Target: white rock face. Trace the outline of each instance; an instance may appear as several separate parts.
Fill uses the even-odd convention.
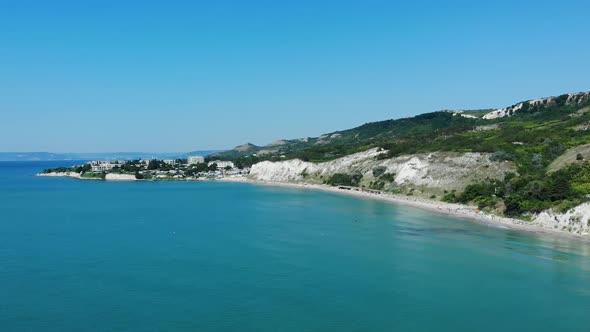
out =
[[[533,219],[533,223],[546,228],[562,230],[581,235],[588,235],[590,232],[590,202],[584,203],[564,213],[558,213],[552,210],[545,211],[539,214]]]
[[[482,119],[494,119],[512,115],[515,112],[519,110],[523,107],[524,103],[519,103],[517,104],[509,107],[498,109],[489,113],[485,114]]]
[[[372,170],[378,166],[385,167],[387,173],[395,174],[395,184],[402,185],[424,186],[446,190],[462,190],[467,184],[487,178],[502,178],[506,173],[516,171],[511,163],[489,161],[489,154],[477,153],[461,153],[441,152],[403,156],[390,159],[378,160],[374,157],[386,152],[374,149],[363,152],[354,154],[331,161],[317,164],[298,160],[292,160],[277,162],[261,162],[252,166],[250,177],[259,180],[277,182],[295,182],[304,180],[304,173],[311,176],[305,180],[317,179],[321,176],[328,177],[336,173],[359,173],[363,175],[363,180],[367,182],[374,180]]]
[[[479,117],[468,114],[465,114],[463,110],[444,110],[442,111],[448,112],[453,114],[453,116],[460,116],[466,118],[471,118],[476,119]]]
[[[135,175],[129,174],[119,174],[109,173],[105,175],[105,180],[118,181],[135,181],[136,179]]]
[[[37,176],[56,177],[64,177],[81,178],[81,176],[79,173],[73,172],[53,172],[49,173],[41,173],[37,174]]]
[[[491,162],[489,159],[489,154],[477,153],[459,153],[437,152],[436,153],[412,155],[398,157],[383,161],[378,166],[386,166],[387,172],[396,174],[395,178],[395,182],[400,185],[414,185],[438,188],[445,190],[463,190],[466,185],[487,178],[503,178],[506,173],[515,171],[514,166],[510,163],[505,163]]]
[[[264,181],[283,182],[290,182],[303,180],[303,173],[322,175],[327,175],[347,170],[354,164],[360,163],[367,160],[375,157],[382,152],[377,152],[377,148],[367,151],[354,154],[332,161],[318,164],[302,161],[298,159],[278,162],[274,162],[264,161],[253,165],[250,172],[250,176],[256,179]]]
[[[556,97],[548,97],[546,98],[540,98],[523,102],[518,103],[514,105],[504,108],[498,109],[489,113],[484,115],[482,119],[494,119],[513,115],[516,112],[520,110],[528,103],[527,107],[536,105],[541,104],[549,104],[555,101]],[[590,100],[590,92],[581,92],[579,93],[572,93],[568,94],[567,100],[564,102],[567,104],[578,104]]]

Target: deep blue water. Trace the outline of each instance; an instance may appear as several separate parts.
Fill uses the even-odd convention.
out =
[[[422,331],[590,331],[590,245],[556,237],[534,235],[498,229],[437,215],[412,208],[317,191],[217,182],[111,182],[33,177],[42,168],[65,164],[56,162],[0,163],[0,331]]]

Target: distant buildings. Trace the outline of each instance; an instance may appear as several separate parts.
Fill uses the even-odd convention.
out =
[[[92,172],[98,172],[109,171],[113,169],[114,167],[119,166],[124,162],[120,161],[112,161],[100,160],[97,160],[93,161],[87,162],[91,167]]]
[[[194,164],[200,164],[205,162],[205,158],[202,156],[190,156],[187,158],[187,162],[189,165]]]
[[[220,168],[222,169],[227,167],[234,168],[234,163],[230,161],[226,161],[216,160],[217,161],[212,161],[208,163],[209,168],[212,164],[216,164],[218,168]]]
[[[81,176],[88,172],[107,174],[135,174],[137,178],[146,180],[159,179],[194,180],[200,178],[222,178],[225,176],[244,176],[249,174],[250,168],[237,169],[232,161],[216,160],[206,163],[204,157],[200,156],[191,156],[187,158],[188,165],[183,160],[173,159],[115,160],[96,160],[87,162],[80,175]],[[207,165],[211,167],[214,164],[218,166],[214,169],[203,167]],[[201,166],[196,167],[191,165],[199,164]],[[88,177],[97,177],[92,174]]]

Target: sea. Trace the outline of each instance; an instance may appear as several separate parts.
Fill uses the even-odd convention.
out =
[[[529,233],[490,227],[401,205],[321,191],[241,183],[207,182],[111,182],[33,176],[43,169],[76,163],[70,162],[0,162],[0,331],[381,331],[590,331],[590,244],[562,237]]]

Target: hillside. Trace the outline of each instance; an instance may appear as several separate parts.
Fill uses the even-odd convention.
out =
[[[380,158],[386,151],[375,148],[366,151],[357,153],[331,161],[320,163],[305,162],[297,159],[277,162],[264,161],[254,165],[250,173],[250,177],[257,180],[276,182],[300,182],[321,184],[325,183],[335,185],[358,186],[391,192],[436,198],[442,198],[447,192],[462,191],[470,184],[476,182],[481,173],[485,173],[489,179],[502,179],[508,174],[515,171],[514,163],[508,162],[497,162],[492,160],[490,154],[479,153],[438,152],[400,156],[388,159]]]
[[[355,185],[395,192],[433,197],[450,202],[477,204],[480,208],[492,212],[526,219],[549,209],[562,213],[589,200],[590,188],[590,163],[586,161],[590,156],[590,92],[568,94],[525,101],[497,110],[452,111],[448,110],[423,114],[408,118],[368,123],[355,128],[329,133],[318,137],[278,141],[263,147],[251,145],[219,154],[215,157],[232,159],[241,165],[254,165],[252,177],[264,180],[320,182],[331,184]],[[375,153],[370,158],[347,162],[352,156],[359,156],[371,151]],[[387,176],[372,174],[383,169]]]
[[[332,160],[349,154],[379,147],[389,150],[389,157],[405,154],[440,151],[473,152],[505,152],[516,158],[530,158],[528,153],[522,154],[523,150],[544,150],[538,137],[551,139],[552,145],[562,145],[557,149],[574,147],[584,142],[590,143],[587,131],[590,127],[590,115],[586,112],[590,106],[590,92],[585,92],[538,99],[520,102],[512,106],[496,110],[484,110],[440,111],[418,115],[414,117],[368,123],[352,129],[332,132],[316,137],[280,140],[265,146],[245,145],[217,154],[216,158],[236,160],[249,164],[264,160],[285,160],[297,158],[306,161],[320,162]],[[544,157],[546,163],[556,157],[552,155]],[[535,149],[530,145],[536,145]]]

